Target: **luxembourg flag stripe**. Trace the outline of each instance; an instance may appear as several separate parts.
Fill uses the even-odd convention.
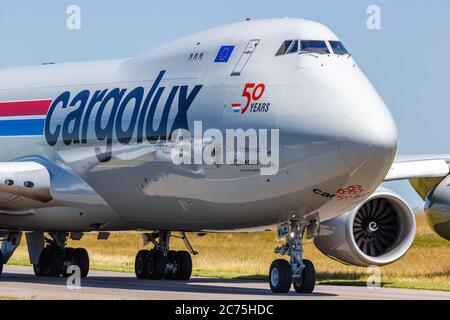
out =
[[[45,117],[51,105],[52,100],[36,100],[32,101],[16,101],[0,102],[0,137],[25,136],[42,136],[45,123]]]
[[[37,100],[33,101],[27,101],[5,102],[0,102],[0,117],[13,116],[21,116],[46,115],[51,104],[53,100]]]
[[[0,121],[0,136],[39,136],[43,135],[43,131],[45,123],[45,119],[28,119],[26,120],[8,120]]]

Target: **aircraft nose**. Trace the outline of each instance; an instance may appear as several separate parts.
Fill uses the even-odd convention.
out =
[[[390,167],[395,156],[397,147],[397,131],[395,123],[391,115],[386,106],[383,104],[367,105],[358,107],[351,110],[344,118],[340,127],[340,140],[339,145],[342,156],[344,160],[352,170],[357,170],[382,174],[386,174]]]

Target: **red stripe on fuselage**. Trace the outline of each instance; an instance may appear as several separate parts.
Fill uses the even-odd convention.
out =
[[[51,104],[53,100],[37,100],[33,101],[26,101],[4,102],[0,102],[0,117],[17,116],[27,116],[42,115],[40,116],[46,115]]]

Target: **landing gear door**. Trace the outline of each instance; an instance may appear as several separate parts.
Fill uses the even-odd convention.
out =
[[[240,76],[243,70],[247,64],[258,45],[260,41],[259,39],[250,40],[245,50],[238,61],[231,75],[232,76]]]
[[[278,240],[280,240],[287,237],[289,235],[290,231],[290,223],[288,222],[283,222],[285,223],[278,224],[277,227],[277,232]]]

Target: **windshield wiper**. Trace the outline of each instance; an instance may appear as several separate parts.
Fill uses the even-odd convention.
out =
[[[300,50],[299,55],[303,55],[306,54],[316,58],[320,58],[316,55],[317,54],[309,51],[301,51]]]

